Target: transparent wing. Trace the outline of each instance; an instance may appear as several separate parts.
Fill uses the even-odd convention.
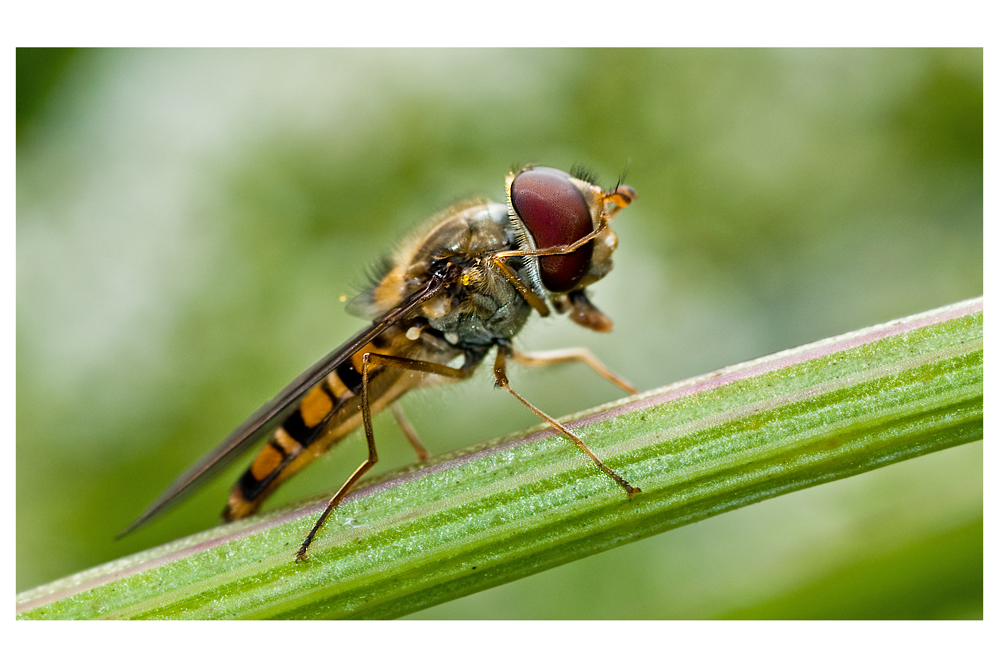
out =
[[[182,474],[135,520],[118,534],[119,538],[136,529],[212,478],[262,437],[275,429],[294,409],[300,399],[332,371],[382,332],[406,317],[421,304],[442,290],[455,279],[456,275],[450,266],[434,274],[421,289],[410,295],[381,319],[359,333],[310,367],[242,423],[215,448]]]

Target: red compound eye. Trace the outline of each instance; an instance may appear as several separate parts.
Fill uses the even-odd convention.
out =
[[[533,238],[538,250],[571,244],[593,231],[593,222],[588,205],[578,187],[571,181],[568,173],[556,169],[540,167],[520,172],[511,185],[511,201],[517,214]],[[593,251],[592,241],[570,254],[540,256],[539,260],[541,279],[545,287],[553,292],[566,292],[573,288],[588,270]]]

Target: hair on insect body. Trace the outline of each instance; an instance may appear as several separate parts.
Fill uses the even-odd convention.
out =
[[[602,333],[612,330],[612,322],[590,300],[585,289],[610,273],[617,238],[609,225],[614,216],[637,198],[633,189],[619,182],[610,192],[599,187],[591,173],[577,166],[570,172],[530,164],[507,175],[505,203],[473,198],[450,206],[434,216],[377,266],[370,287],[348,303],[348,310],[370,319],[372,323],[310,367],[230,433],[219,445],[175,480],[120,536],[138,528],[223,469],[246,450],[267,437],[260,452],[232,488],[222,516],[226,522],[251,516],[277,487],[361,426],[367,441],[367,457],[335,493],[296,553],[299,561],[307,559],[308,548],[330,514],[378,460],[371,416],[387,408],[392,411],[420,461],[430,457],[395,401],[405,393],[420,386],[468,378],[492,351],[496,352],[492,373],[497,384],[584,452],[629,498],[641,491],[608,466],[577,436],[511,388],[506,371],[509,361],[533,367],[580,361],[629,394],[636,391],[628,382],[610,371],[584,347],[534,353],[517,350],[511,342],[532,315],[566,314],[576,324]]]

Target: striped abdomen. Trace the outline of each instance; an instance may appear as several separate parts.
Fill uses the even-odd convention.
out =
[[[293,474],[324,453],[362,424],[360,397],[361,391],[361,368],[363,355],[369,352],[408,357],[418,345],[396,332],[387,333],[363,347],[306,394],[294,411],[283,422],[231,490],[230,497],[222,515],[224,522],[246,517],[255,513],[264,499]],[[384,408],[406,391],[419,384],[421,379],[412,373],[371,363],[369,367],[369,398],[372,415]]]

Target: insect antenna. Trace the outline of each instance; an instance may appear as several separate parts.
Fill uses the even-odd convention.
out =
[[[610,192],[616,191],[625,181],[630,170],[631,164],[631,159],[629,158],[625,166],[618,179],[614,189]]]

